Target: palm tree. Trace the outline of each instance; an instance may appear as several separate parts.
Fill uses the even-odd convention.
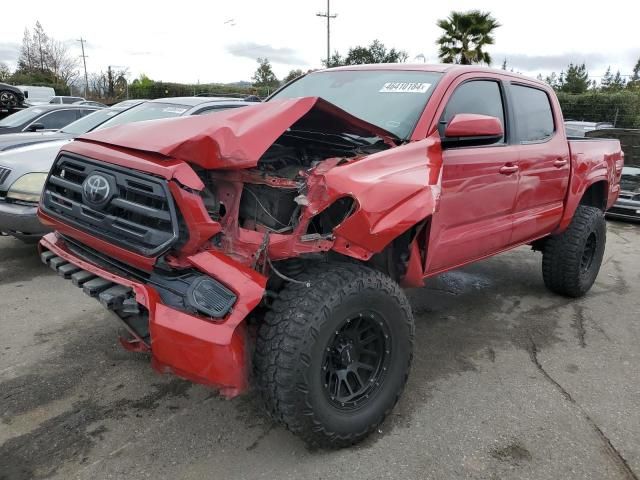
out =
[[[481,63],[491,64],[491,57],[483,48],[494,43],[493,31],[502,25],[488,12],[482,12],[478,10],[474,10],[466,12],[452,12],[447,19],[438,20],[437,25],[445,31],[437,41],[439,48],[439,58],[444,63],[453,63],[467,65]]]

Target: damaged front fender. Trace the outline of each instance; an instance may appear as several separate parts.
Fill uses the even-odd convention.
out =
[[[442,157],[439,139],[432,137],[378,153],[348,164],[328,166],[324,165],[313,173],[309,181],[310,196],[318,203],[327,198],[332,199],[347,195],[356,199],[360,207],[334,230],[335,242],[332,249],[342,254],[364,260],[381,251],[394,239],[433,213],[437,208],[440,196],[440,182]],[[318,207],[312,203],[311,207]]]

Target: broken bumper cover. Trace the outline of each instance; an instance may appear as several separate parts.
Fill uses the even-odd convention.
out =
[[[148,343],[152,356],[152,364],[157,371],[172,373],[194,382],[216,387],[227,397],[233,397],[248,389],[249,364],[248,334],[244,319],[261,302],[267,279],[254,271],[217,252],[202,252],[188,258],[195,269],[214,279],[224,279],[224,284],[236,294],[237,300],[232,309],[225,318],[215,321],[179,310],[163,304],[159,294],[154,287],[116,274],[78,257],[66,245],[64,239],[54,232],[45,236],[40,243],[41,256],[59,275],[73,280],[75,285],[82,286],[83,271],[109,282],[108,289],[118,286],[130,289],[136,302],[148,311],[149,335]],[[99,297],[100,291],[84,288],[85,292],[100,299],[101,303],[106,304],[111,299]]]

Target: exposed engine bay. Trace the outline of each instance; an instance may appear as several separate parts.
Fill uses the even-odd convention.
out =
[[[242,172],[224,172],[201,171],[200,175],[207,186],[201,195],[212,219],[223,222],[230,205],[230,193],[225,186],[225,180],[242,180],[242,185],[238,211],[238,227],[249,230],[282,234],[292,233],[299,224],[302,209],[308,204],[307,195],[308,191],[307,178],[314,168],[329,159],[337,160],[336,165],[389,148],[388,144],[378,137],[365,138],[347,134],[328,133],[296,129],[295,125],[283,134],[262,156],[256,167]],[[314,236],[330,234],[332,229],[345,219],[353,210],[355,203],[352,198],[344,197],[332,204],[319,215],[311,219],[305,234]]]

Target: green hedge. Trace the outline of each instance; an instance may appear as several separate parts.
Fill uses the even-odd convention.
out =
[[[582,121],[603,122],[609,122],[620,128],[640,128],[640,92],[630,91],[622,91],[613,93],[590,92],[583,94],[570,94],[559,92],[558,96],[565,120],[569,119]]]
[[[134,83],[129,85],[129,98],[144,98],[151,99],[167,97],[190,96],[206,93],[213,95],[230,95],[232,94],[242,96],[257,95],[263,98],[267,93],[266,89],[252,87],[212,84],[187,84],[155,82],[151,85],[142,85]]]

